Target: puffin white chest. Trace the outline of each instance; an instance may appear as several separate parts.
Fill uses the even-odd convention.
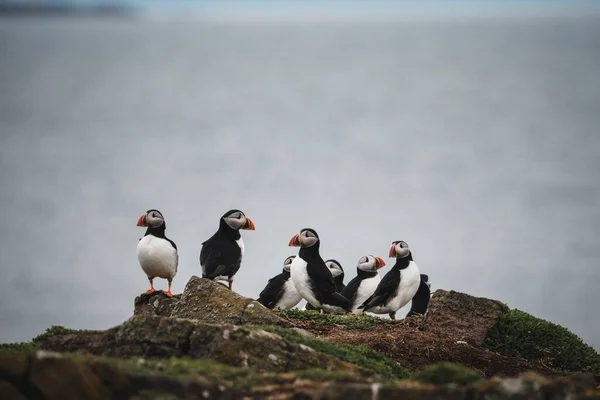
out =
[[[168,240],[150,235],[146,235],[138,242],[137,249],[137,256],[141,267],[148,277],[158,277],[168,279],[172,279],[176,274],[178,262],[178,255],[176,250]]]
[[[307,262],[303,260],[300,256],[294,258],[290,267],[291,279],[296,289],[301,296],[308,302],[315,307],[320,307],[320,302],[316,298],[312,290],[310,283],[310,278],[308,274],[307,267]]]
[[[357,290],[355,299],[352,305],[352,313],[362,313],[363,310],[357,308],[361,305],[374,293],[377,287],[381,280],[381,276],[378,274],[375,276],[362,280]]]
[[[291,278],[284,283],[283,288],[283,293],[280,299],[275,306],[276,307],[284,309],[290,309],[297,305],[302,299],[302,296],[299,294],[294,285]]]
[[[396,294],[388,303],[391,311],[396,311],[410,302],[416,293],[419,287],[421,279],[420,276],[420,272],[416,264],[412,261],[410,261],[409,266],[401,271],[401,279]]]
[[[241,254],[240,255],[240,262],[243,260],[245,249],[244,243],[242,238],[240,236],[240,238],[236,240],[236,242],[240,249]]]

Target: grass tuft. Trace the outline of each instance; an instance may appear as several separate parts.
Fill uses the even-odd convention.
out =
[[[465,366],[448,362],[440,362],[426,367],[421,371],[414,374],[413,379],[422,382],[437,385],[450,384],[467,385],[480,380],[485,379],[482,374]]]
[[[49,328],[47,328],[45,332],[33,338],[32,342],[39,345],[43,343],[50,338],[54,336],[58,336],[62,335],[76,333],[81,331],[67,328],[58,325],[54,325]]]
[[[338,325],[343,326],[348,329],[357,330],[361,330],[372,329],[381,324],[392,324],[392,321],[364,314],[344,314],[344,315],[320,313],[314,310],[300,310],[296,309],[284,310],[278,309],[273,311],[283,318],[295,320],[300,320],[308,322],[315,325]]]
[[[310,347],[317,351],[328,354],[335,357],[340,360],[352,363],[362,368],[373,372],[379,375],[384,379],[401,379],[409,376],[409,372],[395,361],[376,351],[364,346],[345,345],[339,344],[324,340],[305,337],[292,330],[276,326],[266,326],[260,328],[279,335],[289,342],[296,344],[302,344]]]
[[[578,336],[561,326],[542,319],[537,318],[525,312],[514,309],[502,313],[497,322],[490,330],[482,346],[510,357],[520,357],[532,360],[540,360],[554,368],[566,371],[579,371],[600,372],[600,355],[590,346],[584,343]]]

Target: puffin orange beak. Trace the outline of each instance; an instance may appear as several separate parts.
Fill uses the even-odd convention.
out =
[[[378,261],[376,268],[377,269],[383,268],[386,265],[383,259],[379,257],[376,257],[377,263]]]
[[[146,226],[145,221],[146,214],[142,214],[138,219],[137,224],[138,227],[142,227]]]
[[[290,240],[288,246],[293,247],[300,247],[299,236],[299,234],[295,234]]]
[[[389,257],[391,258],[396,257],[396,248],[395,244],[392,244],[392,245],[389,250]]]
[[[255,226],[253,222],[250,218],[246,217],[247,221],[247,222],[242,229],[249,230],[255,230]]]

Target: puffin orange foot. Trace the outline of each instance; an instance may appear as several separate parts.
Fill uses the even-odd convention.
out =
[[[173,297],[173,296],[170,290],[166,291],[167,292],[163,291],[164,294],[168,297]]]
[[[155,292],[155,289],[151,288],[152,289],[148,289],[145,293],[146,294],[150,294]]]

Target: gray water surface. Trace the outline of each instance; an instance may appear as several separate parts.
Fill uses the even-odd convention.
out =
[[[453,289],[492,298],[568,327],[597,349],[600,344],[599,294],[600,182],[600,17],[584,13],[565,17],[405,18],[385,21],[258,23],[230,20],[158,19],[0,19],[0,342],[28,340],[54,323],[74,328],[104,329],[119,324],[131,315],[134,297],[148,288],[148,283],[136,260],[136,245],[143,232],[135,223],[144,210],[156,207],[166,215],[167,233],[179,246],[180,264],[173,291],[181,292],[190,276],[201,274],[198,259],[201,243],[217,229],[219,217],[230,208],[242,209],[257,223],[255,232],[243,232],[247,256],[233,286],[243,296],[257,297],[269,278],[279,273],[284,258],[296,252],[286,244],[300,228],[311,227],[319,232],[323,257],[339,259],[346,270],[346,283],[355,275],[355,264],[364,253],[385,257],[391,240],[407,240],[422,272],[429,274],[433,288]],[[166,289],[166,282],[157,280],[156,287]]]

